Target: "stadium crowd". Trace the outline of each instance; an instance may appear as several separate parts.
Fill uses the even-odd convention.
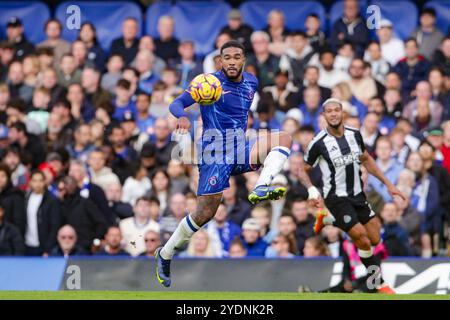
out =
[[[7,38],[0,45],[0,235],[0,255],[68,256],[89,254],[110,255],[152,256],[156,248],[166,241],[184,216],[196,209],[197,167],[171,156],[178,143],[172,134],[176,120],[168,111],[169,103],[188,86],[193,77],[202,72],[211,73],[221,69],[218,49],[203,57],[198,57],[193,41],[174,37],[174,19],[163,15],[158,22],[158,37],[138,36],[138,24],[132,17],[122,22],[122,37],[113,41],[110,48],[102,48],[98,43],[94,24],[87,22],[82,24],[77,41],[70,43],[60,37],[63,25],[53,18],[45,24],[46,41],[34,45],[26,39],[21,19],[11,17],[7,25]],[[350,255],[349,239],[336,228],[328,225],[318,237],[313,231],[315,209],[306,202],[307,190],[299,183],[298,172],[303,163],[303,153],[315,134],[324,127],[320,103],[331,96],[343,100],[347,124],[360,130],[368,149],[382,170],[407,196],[406,204],[391,198],[385,186],[363,171],[365,190],[375,211],[383,221],[383,249],[391,256],[430,256],[447,254],[450,216],[450,37],[435,27],[436,15],[433,9],[424,9],[420,15],[420,24],[406,41],[395,38],[392,21],[382,20],[373,40],[360,13],[357,1],[349,0],[344,3],[344,14],[334,25],[330,35],[323,34],[318,16],[311,14],[299,28],[307,31],[287,30],[282,12],[274,9],[268,16],[266,29],[255,31],[247,25],[236,8],[229,13],[227,26],[216,36],[216,49],[231,38],[241,41],[247,50],[246,71],[258,76],[260,86],[249,115],[248,130],[286,130],[293,138],[292,154],[284,173],[275,177],[273,183],[289,188],[286,198],[253,206],[245,199],[258,177],[258,171],[233,177],[213,221],[195,235],[180,257],[304,257]],[[198,105],[188,110],[191,120],[201,124]],[[323,184],[317,167],[310,175],[316,187]]]

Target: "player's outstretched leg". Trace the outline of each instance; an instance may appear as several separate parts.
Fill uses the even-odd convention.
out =
[[[292,143],[291,137],[285,132],[276,132],[278,133],[266,134],[261,134],[258,139],[251,153],[251,159],[257,159],[257,163],[262,163],[262,159],[264,159],[263,166],[260,176],[256,183],[255,187],[248,197],[249,201],[254,204],[264,200],[277,200],[284,196],[287,188],[281,187],[270,186],[272,179],[282,170],[284,165],[290,154],[290,150]],[[264,158],[267,153],[267,156]]]
[[[183,219],[167,242],[162,248],[158,248],[155,254],[156,264],[156,276],[159,283],[166,287],[171,286],[171,281],[170,266],[171,260],[177,251],[184,247],[184,246],[191,238],[193,234],[197,231],[205,224],[214,217],[222,197],[222,193],[219,194],[198,196],[198,207],[196,212],[187,216]]]

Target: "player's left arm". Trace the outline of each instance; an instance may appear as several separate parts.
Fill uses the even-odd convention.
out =
[[[364,150],[363,154],[359,158],[361,162],[367,170],[367,171],[378,179],[384,184],[388,187],[388,191],[392,197],[396,195],[400,197],[405,201],[406,199],[405,195],[400,191],[398,189],[390,180],[388,180],[376,163],[372,156],[366,151],[368,150]]]

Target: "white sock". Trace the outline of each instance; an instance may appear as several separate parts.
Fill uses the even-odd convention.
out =
[[[188,214],[180,223],[176,229],[162,249],[161,248],[160,254],[163,259],[170,260],[178,250],[182,248],[190,239],[194,233],[200,229],[198,226]]]
[[[282,170],[284,165],[290,154],[290,149],[286,147],[278,146],[271,149],[264,162],[264,165],[255,187],[262,185],[269,185],[274,177]]]

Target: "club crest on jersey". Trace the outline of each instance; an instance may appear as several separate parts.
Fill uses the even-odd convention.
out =
[[[355,162],[359,162],[359,157],[360,155],[361,154],[352,152],[346,155],[340,156],[333,159],[332,160],[335,167],[339,167],[344,166],[351,164]]]
[[[213,176],[209,178],[208,181],[209,185],[214,186],[216,185],[218,181],[217,182],[217,177],[215,176]]]

